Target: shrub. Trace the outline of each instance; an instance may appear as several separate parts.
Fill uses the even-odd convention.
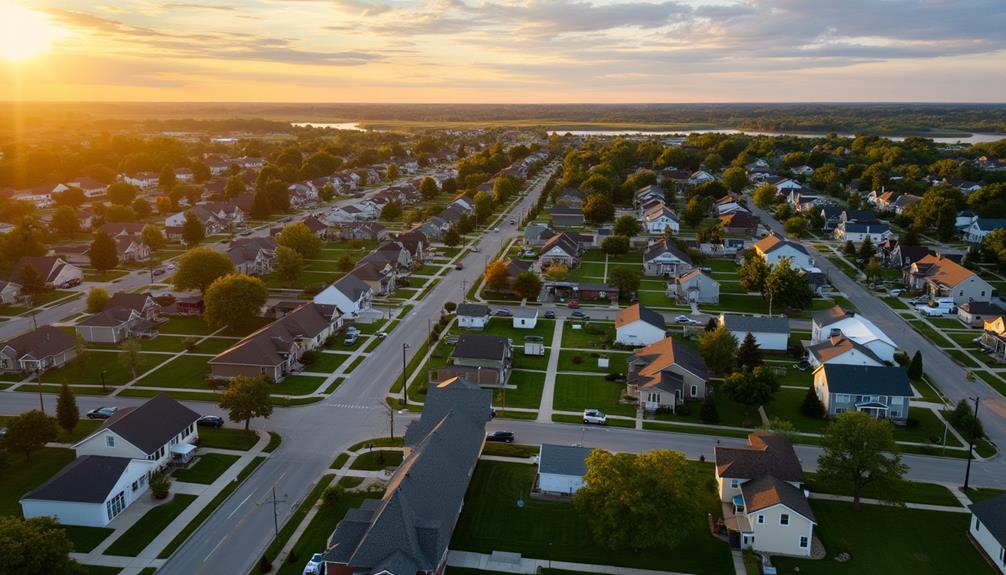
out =
[[[679,405],[677,405],[675,409],[677,414],[681,416],[686,417],[690,415],[691,411],[691,407],[688,402],[684,402]]]
[[[838,554],[847,553],[847,554],[851,553],[851,546],[847,540],[843,539],[840,539],[835,542],[834,549],[835,553]]]
[[[159,470],[150,477],[149,485],[152,493],[155,499],[162,500],[168,496],[170,492],[171,479],[163,470]]]
[[[575,364],[579,364],[583,361],[582,357],[578,354],[573,357],[572,362]]]
[[[267,556],[263,555],[260,559],[258,565],[258,569],[259,573],[267,573],[271,572],[272,568],[272,564]]]
[[[291,549],[287,556],[286,560],[287,562],[292,564],[297,562],[298,558],[294,549]]]
[[[906,421],[906,427],[912,429],[918,428],[919,424],[919,420],[913,417],[908,417]]]
[[[183,345],[187,351],[191,351],[195,348],[198,343],[199,339],[195,337],[190,336],[183,339]]]
[[[452,301],[449,301],[444,303],[444,309],[449,313],[453,313],[457,308],[457,303]]]
[[[301,356],[301,362],[306,365],[311,365],[319,359],[319,353],[314,350],[309,350],[304,352]]]
[[[719,422],[719,418],[718,409],[715,402],[712,397],[708,396],[703,401],[700,413],[700,420],[705,423],[710,424],[715,424]]]
[[[322,498],[322,506],[331,509],[336,507],[343,499],[345,495],[345,489],[338,485],[332,485],[325,489]]]
[[[820,419],[825,416],[825,409],[823,404],[818,397],[815,391],[814,387],[809,387],[800,408],[801,414],[809,418]]]

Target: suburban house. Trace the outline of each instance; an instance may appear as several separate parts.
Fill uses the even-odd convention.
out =
[[[272,237],[252,237],[250,238],[238,238],[231,242],[226,253],[231,260],[237,272],[249,275],[264,275],[275,270],[277,243]]]
[[[681,302],[690,302],[712,304],[719,303],[720,284],[708,274],[696,268],[673,279],[668,281],[666,296],[675,298]]]
[[[512,323],[512,327],[520,329],[533,329],[536,327],[538,319],[538,308],[536,307],[530,308],[521,306],[513,310]]]
[[[911,194],[902,194],[895,199],[890,205],[897,215],[903,215],[910,206],[922,201],[922,197]]]
[[[159,320],[162,309],[150,293],[140,293],[116,292],[109,300],[106,304],[105,309],[129,309],[135,311],[144,319],[154,321]]]
[[[569,207],[557,206],[550,209],[550,222],[552,227],[559,228],[582,227],[585,223],[584,215],[581,209],[576,207]]]
[[[183,227],[187,217],[190,212],[202,225],[205,237],[215,234],[223,232],[231,223],[217,217],[215,214],[201,205],[197,205],[183,212],[179,212],[170,216],[165,219],[165,236],[169,239],[175,240],[182,239],[183,233]]]
[[[405,459],[388,481],[383,497],[365,499],[359,508],[350,510],[338,524],[328,540],[323,557],[325,574],[380,574],[395,575],[442,574],[446,568],[449,542],[461,511],[469,483],[485,441],[485,425],[490,419],[492,393],[464,380],[456,378],[431,385],[420,419],[409,426],[405,436]]]
[[[992,319],[986,319],[983,323],[983,330],[979,344],[999,362],[1006,361],[1006,318],[1000,316]]]
[[[575,188],[567,188],[560,191],[556,196],[554,202],[556,206],[578,208],[582,208],[586,198],[585,192]]]
[[[43,325],[42,327],[9,340],[0,346],[0,372],[13,373],[41,373],[50,368],[63,366],[75,357],[75,337],[70,333],[50,325]]]
[[[986,236],[996,229],[1006,228],[1006,219],[986,218],[974,217],[968,227],[964,229],[963,239],[970,243],[981,244]]]
[[[672,278],[684,274],[692,269],[692,262],[690,257],[672,241],[665,238],[650,244],[643,253],[643,271],[646,276],[661,276]]]
[[[956,305],[974,301],[981,302],[989,302],[992,298],[993,286],[975,273],[946,257],[938,254],[933,256],[927,256],[912,264],[909,275],[909,287],[916,290],[921,289],[935,299],[946,297],[951,297]]]
[[[523,235],[523,243],[525,247],[540,247],[544,245],[546,241],[556,235],[557,232],[545,224],[541,223],[531,222],[525,227]]]
[[[702,170],[699,170],[694,172],[689,176],[688,183],[693,186],[708,182],[714,181],[716,179],[713,175],[706,171]]]
[[[17,303],[17,302],[21,295],[21,285],[14,281],[6,280],[0,280],[0,304],[7,305]]]
[[[763,553],[802,556],[810,556],[816,519],[802,486],[804,482],[802,467],[788,438],[767,433],[758,432],[749,434],[747,447],[715,447],[715,474],[730,545],[738,549],[752,549]]]
[[[293,311],[247,336],[209,361],[211,379],[232,380],[235,376],[257,377],[262,376],[273,382],[277,382],[290,373],[301,369],[300,359],[304,352],[321,348],[327,339],[342,327],[342,319],[336,307],[314,303],[306,303]]]
[[[828,363],[855,365],[880,366],[885,365],[884,361],[877,356],[872,350],[840,334],[831,337],[819,343],[807,346],[807,361],[813,367]]]
[[[878,244],[890,238],[892,234],[889,224],[876,222],[874,223],[862,223],[842,222],[834,229],[834,237],[838,240],[851,241],[857,244],[863,242],[868,236],[874,245]]]
[[[584,477],[587,471],[586,459],[593,449],[584,447],[548,444],[541,444],[538,459],[538,468],[532,490],[538,492],[549,495],[561,495],[570,496],[586,484]]]
[[[668,337],[634,352],[628,363],[628,368],[626,396],[637,399],[641,408],[647,411],[662,409],[675,410],[677,406],[689,400],[698,400],[704,398],[707,392],[708,373],[705,362],[697,352],[684,344]]]
[[[157,327],[155,323],[143,317],[137,310],[126,307],[107,307],[103,310],[86,318],[75,325],[75,331],[86,341],[94,343],[119,343],[133,337],[139,338],[154,336],[157,332]]]
[[[128,236],[124,237],[119,237],[114,240],[115,242],[117,256],[120,262],[144,262],[149,260],[151,252],[150,247],[143,243],[137,236]]]
[[[969,507],[971,514],[971,518],[968,535],[984,558],[991,564],[1000,575],[1006,572],[1006,494],[973,503]]]
[[[111,222],[102,225],[99,229],[113,239],[125,236],[137,236],[141,234],[145,225],[140,223],[126,222]]]
[[[662,315],[637,303],[623,309],[619,311],[615,318],[616,335],[615,342],[622,345],[635,346],[645,346],[664,339],[666,335],[666,324]]]
[[[772,317],[744,315],[721,313],[719,317],[719,323],[725,327],[737,339],[738,345],[744,340],[747,334],[751,333],[762,350],[779,351],[786,351],[788,347],[789,333],[789,320],[785,317]]]
[[[374,261],[364,260],[349,272],[349,275],[353,275],[368,285],[374,294],[381,296],[387,296],[391,294],[395,291],[397,282],[397,268],[389,263],[380,264]]]
[[[329,229],[328,225],[317,217],[313,216],[309,216],[299,222],[303,224],[316,236],[321,239],[327,239],[329,234]]]
[[[431,370],[429,374],[431,383],[459,377],[482,386],[502,386],[506,384],[510,376],[513,352],[509,339],[505,337],[485,335],[460,335],[452,354],[452,365],[443,368]]]
[[[929,255],[936,255],[935,251],[928,247],[913,245],[904,245],[899,242],[890,252],[885,262],[889,266],[901,268],[910,268],[911,264]]]
[[[348,319],[355,319],[364,311],[370,309],[373,296],[373,291],[369,285],[362,280],[351,274],[347,274],[313,297],[313,302],[317,304],[337,307],[340,313]]]
[[[565,264],[568,268],[573,268],[579,265],[580,256],[582,251],[578,241],[571,235],[564,232],[553,236],[544,243],[540,250],[538,257],[538,267],[543,270],[557,263]]]
[[[489,306],[485,304],[467,303],[460,303],[457,308],[458,325],[463,328],[474,329],[483,329],[489,323],[490,317],[490,310]]]
[[[96,431],[74,445],[77,458],[49,480],[23,497],[21,501],[23,517],[55,516],[61,524],[103,527],[147,491],[151,473],[171,462],[187,462],[193,456],[198,435],[196,423],[199,414],[166,395],[158,395],[139,406],[120,409]]]
[[[757,233],[760,222],[759,218],[746,211],[737,211],[732,213],[721,215],[719,218],[720,224],[726,234],[753,236]]]
[[[1003,310],[997,306],[989,302],[981,302],[973,301],[959,305],[957,309],[957,315],[960,320],[967,324],[975,327],[982,326],[986,320],[994,319],[1001,316]]]
[[[868,319],[854,312],[847,312],[839,305],[832,308],[814,313],[812,319],[811,344],[820,344],[836,336],[841,335],[873,352],[881,361],[893,363],[897,345],[882,331]]]
[[[914,394],[907,377],[907,372],[900,367],[888,366],[853,365],[834,363],[824,363],[814,370],[814,388],[819,398],[824,405],[828,416],[833,417],[845,412],[857,411],[866,413],[876,418],[888,419],[900,424],[905,423],[909,416],[910,399]]]
[[[770,234],[753,245],[755,252],[771,266],[775,265],[785,258],[789,258],[793,268],[808,269],[814,267],[814,260],[803,245],[780,237],[774,234]]]
[[[673,210],[669,208],[664,204],[658,204],[648,209],[643,213],[642,222],[643,226],[647,233],[652,234],[663,234],[665,230],[669,230],[676,235],[680,230],[680,225],[678,217]]]
[[[339,239],[348,240],[386,240],[389,234],[381,224],[374,222],[352,222],[339,225],[335,234]]]
[[[83,278],[83,271],[77,267],[56,256],[22,256],[11,270],[16,278],[26,266],[30,266],[42,279],[47,287],[62,287],[81,282]]]

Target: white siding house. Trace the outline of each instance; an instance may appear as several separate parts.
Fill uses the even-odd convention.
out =
[[[615,322],[616,330],[616,343],[633,346],[643,346],[652,344],[665,338],[666,334],[666,326],[663,316],[656,312],[648,309],[639,304],[635,304],[620,311],[616,316]]]
[[[490,317],[489,305],[480,304],[462,303],[457,307],[458,324],[460,327],[470,329],[482,329],[489,323]]]
[[[1006,573],[1006,495],[974,503],[969,506],[972,514],[969,530],[969,537],[986,559],[996,568],[999,573]]]
[[[583,476],[587,473],[586,459],[591,452],[591,448],[559,445],[541,444],[538,460],[538,472],[536,478],[536,486],[538,491],[549,494],[562,495],[571,495],[586,484]]]
[[[788,348],[789,332],[789,320],[784,317],[773,317],[749,316],[721,313],[719,319],[720,324],[725,326],[735,337],[739,345],[749,332],[753,335],[761,350],[784,351]]]

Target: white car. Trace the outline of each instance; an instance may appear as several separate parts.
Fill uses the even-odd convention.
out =
[[[902,289],[898,288],[899,289],[891,289],[889,290],[889,294],[896,297],[900,296],[906,290]]]
[[[314,553],[311,558],[305,566],[303,571],[303,575],[318,575],[320,572],[321,566],[323,562],[323,553]]]
[[[585,409],[583,413],[583,422],[586,424],[606,425],[607,416],[599,410],[595,409]]]

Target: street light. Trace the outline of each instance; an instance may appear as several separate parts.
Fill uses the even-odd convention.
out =
[[[403,362],[403,406],[408,406],[407,389],[407,383],[408,385],[407,376],[408,378],[407,371],[406,351],[411,348],[408,343],[403,343],[403,349],[402,347],[403,355],[402,354]]]
[[[973,456],[973,452],[975,437],[975,423],[972,428],[969,438],[968,458],[964,483],[963,487],[965,491],[968,490],[971,464]],[[974,415],[977,422],[977,415],[980,401],[980,397],[969,397],[967,398],[975,402]]]
[[[100,374],[102,387],[103,392],[107,392],[105,378],[106,372],[107,371],[103,369]]]

